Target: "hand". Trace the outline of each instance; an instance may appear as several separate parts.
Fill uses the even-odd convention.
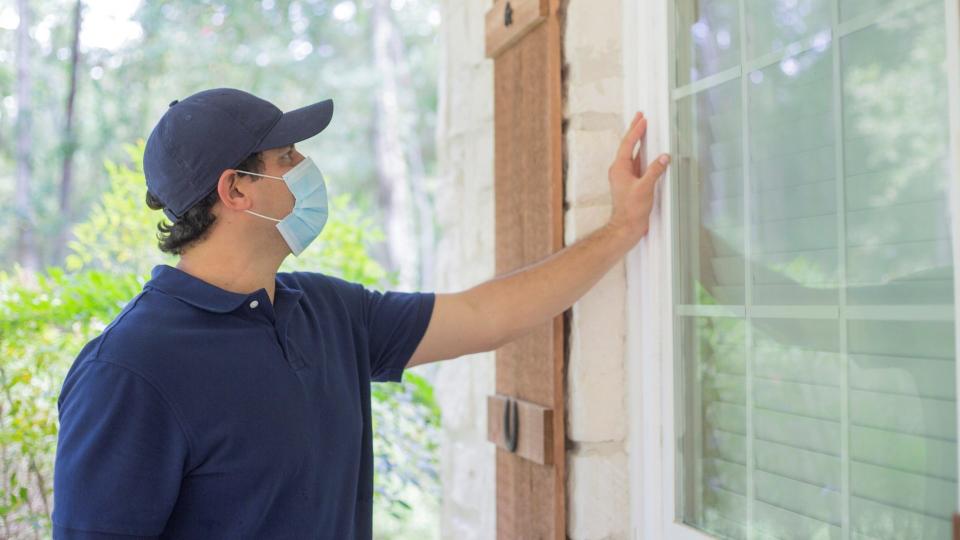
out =
[[[653,207],[655,188],[670,161],[670,154],[663,154],[643,168],[643,160],[642,142],[646,133],[647,121],[642,112],[638,112],[621,142],[617,155],[608,172],[612,198],[612,211],[609,226],[628,235],[634,242],[639,241],[649,230],[649,216]],[[639,141],[642,147],[634,158],[633,151]]]

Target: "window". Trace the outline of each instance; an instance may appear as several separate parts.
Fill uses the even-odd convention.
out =
[[[947,60],[948,42],[956,46],[956,10],[944,1],[857,0],[680,0],[670,3],[670,138],[674,162],[671,183],[672,374],[670,447],[676,478],[669,478],[675,520],[714,538],[950,538],[950,518],[958,507],[955,301],[951,198],[956,187],[956,106],[947,85],[957,67]]]

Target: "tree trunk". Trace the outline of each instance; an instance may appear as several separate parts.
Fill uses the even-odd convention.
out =
[[[74,108],[77,85],[77,75],[79,59],[79,36],[82,18],[82,0],[77,0],[74,11],[69,88],[65,110],[65,118],[63,148],[62,178],[60,188],[60,230],[56,250],[56,261],[61,261],[65,255],[69,232],[72,221],[71,192],[73,185],[73,157],[76,147],[76,136],[74,130]]]
[[[419,247],[419,279],[418,288],[432,290],[434,283],[433,271],[435,260],[435,226],[433,205],[424,184],[426,174],[420,141],[411,125],[407,131],[409,143],[406,148],[412,173],[411,190],[417,214]],[[403,42],[395,32],[398,51],[400,55],[399,70],[400,87],[410,89],[405,96],[406,109],[413,114],[418,113],[409,66],[407,62]]]
[[[374,64],[380,76],[381,84],[376,97],[375,142],[376,162],[379,181],[379,203],[386,226],[389,266],[399,272],[400,287],[418,289],[432,285],[432,277],[424,268],[432,268],[433,240],[433,215],[422,185],[424,172],[420,145],[409,118],[416,113],[403,42],[393,18],[389,0],[372,0],[372,29]]]
[[[19,23],[16,36],[16,84],[17,112],[15,132],[16,142],[15,158],[16,164],[14,203],[17,227],[16,259],[24,269],[29,277],[40,267],[34,238],[35,220],[31,197],[32,164],[31,159],[32,123],[31,42],[29,31],[31,17],[28,0],[17,0]]]

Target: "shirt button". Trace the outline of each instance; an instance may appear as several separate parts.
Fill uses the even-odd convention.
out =
[[[252,300],[249,305],[251,309],[257,308],[259,304],[258,300]]]

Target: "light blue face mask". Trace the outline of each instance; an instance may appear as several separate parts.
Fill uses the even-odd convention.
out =
[[[277,219],[248,210],[244,211],[262,218],[277,222],[277,228],[295,256],[299,255],[320,233],[324,227],[328,217],[328,203],[324,176],[309,156],[308,156],[281,177],[267,175],[246,171],[236,170],[247,174],[285,181],[289,189],[295,198],[295,205],[291,213],[282,219]]]

